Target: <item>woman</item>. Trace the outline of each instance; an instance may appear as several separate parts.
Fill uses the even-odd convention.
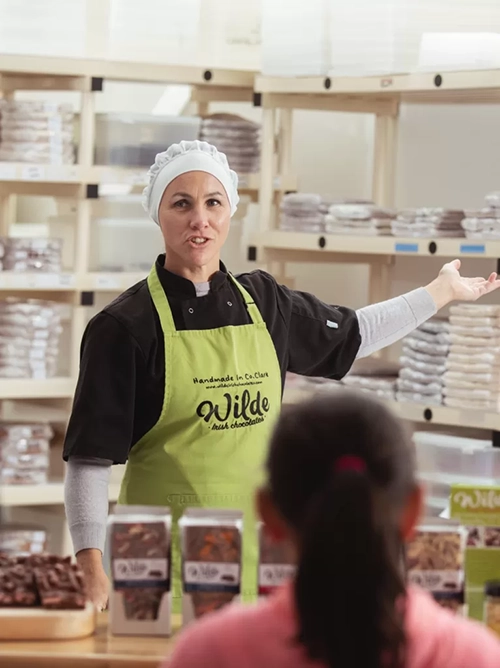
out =
[[[343,307],[326,305],[312,295],[287,289],[261,270],[233,278],[219,259],[238,202],[237,179],[223,154],[207,143],[196,141],[178,143],[156,157],[144,195],[144,208],[162,230],[166,253],[159,256],[147,279],[126,291],[89,322],[82,343],[80,373],[63,453],[68,465],[66,481],[66,512],[77,559],[86,574],[91,598],[100,607],[106,606],[108,583],[102,564],[108,506],[107,489],[111,464],[127,464],[119,502],[171,506],[176,519],[187,505],[226,506],[245,510],[249,518],[253,517],[252,492],[257,481],[269,429],[278,416],[286,371],[340,380],[356,360],[400,339],[452,300],[474,300],[500,286],[495,273],[489,279],[460,277],[458,260],[444,266],[437,278],[429,285],[392,300],[356,311]],[[256,546],[250,520],[246,523],[243,587],[249,598],[256,591]],[[174,551],[174,598],[177,609],[180,595],[177,555]]]
[[[297,564],[296,577],[268,599],[254,606],[232,605],[201,620],[182,633],[165,668],[321,668],[498,668],[500,664],[500,640],[489,629],[445,610],[420,589],[407,585],[400,556],[418,521],[422,505],[422,492],[417,482],[412,441],[404,426],[385,406],[369,396],[346,393],[311,400],[282,413],[271,440],[267,464],[267,482],[258,493],[259,511],[270,537],[293,547]]]

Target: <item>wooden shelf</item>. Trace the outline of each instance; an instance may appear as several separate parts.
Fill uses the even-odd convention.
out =
[[[265,94],[319,96],[328,97],[348,96],[352,99],[359,97],[367,99],[383,99],[389,97],[396,97],[402,101],[427,102],[475,102],[479,103],[500,101],[500,69],[458,72],[433,72],[360,77],[278,77],[256,76],[254,91]]]
[[[387,405],[402,419],[417,423],[423,423],[454,427],[471,428],[500,431],[500,413],[450,408],[450,407],[387,401]],[[290,404],[299,402],[310,396],[315,390],[287,388],[284,394],[283,403]],[[318,390],[322,386],[318,385]]]
[[[89,272],[78,277],[73,274],[66,273],[58,274],[47,273],[9,272],[0,271],[0,292],[26,292],[35,294],[39,292],[45,293],[50,292],[72,293],[81,291],[112,292],[125,290],[146,277],[148,272],[131,273],[127,272]]]
[[[125,290],[147,277],[148,271],[135,273],[121,272],[102,272],[88,273],[79,281],[78,286],[82,291],[111,292],[120,292]]]
[[[37,292],[38,291],[72,291],[77,289],[77,283],[74,275],[70,273],[63,273],[59,274],[38,272],[18,272],[0,271],[0,290],[10,291],[12,290]]]
[[[0,181],[5,182],[18,182],[27,183],[31,182],[42,183],[67,184],[80,184],[86,182],[85,176],[85,170],[79,165],[59,165],[28,163],[22,163],[0,162]]]
[[[91,77],[133,82],[177,83],[207,87],[211,86],[222,87],[253,88],[255,76],[255,72],[226,69],[209,68],[130,61],[119,61],[57,57],[43,57],[32,55],[19,55],[1,54],[0,59],[0,75],[14,75],[50,77]]]
[[[389,236],[377,237],[350,236],[274,230],[261,233],[254,238],[255,245],[271,251],[302,252],[314,252],[328,256],[334,254],[372,255],[412,255],[417,256],[496,258],[500,258],[500,241],[476,240],[461,238],[405,238]]]
[[[14,379],[0,378],[0,399],[25,399],[48,398],[70,398],[73,396],[76,384],[75,380],[71,378],[56,377],[48,379]]]
[[[86,169],[79,165],[52,165],[25,163],[16,163],[0,162],[0,182],[20,183],[25,184],[39,184],[59,186],[95,184],[102,185],[121,185],[133,187],[146,187],[148,168],[134,168],[107,166],[93,166]],[[239,190],[243,192],[249,191],[258,192],[260,185],[260,174],[255,172],[250,174],[239,174]],[[297,186],[297,178],[290,176],[281,178],[277,176],[273,185],[276,190],[295,190]]]
[[[38,422],[56,424],[66,424],[69,417],[69,409],[59,408],[51,405],[15,400],[2,400],[0,404],[0,420],[12,422]]]
[[[13,485],[0,487],[0,504],[3,506],[37,506],[60,505],[64,504],[64,482],[52,482],[44,485]],[[109,502],[116,502],[118,498],[121,484],[112,482],[109,486]]]

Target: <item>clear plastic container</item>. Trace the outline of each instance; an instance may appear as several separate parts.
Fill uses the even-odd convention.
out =
[[[157,153],[165,151],[171,144],[186,140],[195,140],[199,138],[201,119],[197,117],[177,117],[130,114],[97,114],[96,119],[96,130],[95,165],[114,165],[126,167],[149,167],[154,161]]]
[[[11,555],[21,556],[33,554],[40,554],[45,552],[47,544],[47,533],[43,528],[29,525],[13,524],[6,524],[0,528],[0,553]]]
[[[491,441],[458,437],[451,435],[426,432],[416,432],[413,437],[416,445],[417,465],[420,473],[427,474],[440,474],[453,477],[456,483],[466,483],[470,481],[473,485],[479,479],[483,479],[485,484],[493,484],[500,479],[500,450],[493,447]]]
[[[0,468],[0,485],[11,485],[26,484],[31,485],[46,484],[48,481],[48,470],[19,470],[11,468]]]
[[[18,471],[30,470],[43,471],[49,469],[49,455],[44,453],[35,454],[7,452],[0,450],[0,459],[1,465],[10,468],[14,468]]]
[[[25,439],[50,439],[54,436],[54,432],[52,428],[49,424],[41,423],[13,423],[5,422],[0,424],[0,443],[11,442],[18,442]]]

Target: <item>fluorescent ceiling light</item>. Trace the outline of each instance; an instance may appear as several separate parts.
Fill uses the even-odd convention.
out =
[[[168,85],[165,89],[152,111],[153,115],[177,116],[181,114],[190,100],[191,96],[191,86],[185,85]]]

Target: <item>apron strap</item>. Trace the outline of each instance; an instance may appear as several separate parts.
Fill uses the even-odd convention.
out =
[[[166,296],[157,274],[156,265],[153,265],[148,276],[147,281],[148,287],[158,313],[163,332],[175,332],[176,329],[171,310]],[[261,314],[253,298],[248,292],[235,278],[230,272],[228,275],[240,292],[244,300],[253,324],[261,324],[264,322]]]
[[[175,332],[176,328],[167,298],[157,274],[156,265],[154,264],[151,269],[147,279],[148,287],[159,317],[162,329],[164,333],[169,332]]]
[[[248,292],[235,278],[230,272],[229,276],[233,282],[239,290],[244,300],[253,324],[261,324],[264,322],[261,314],[253,298]]]

